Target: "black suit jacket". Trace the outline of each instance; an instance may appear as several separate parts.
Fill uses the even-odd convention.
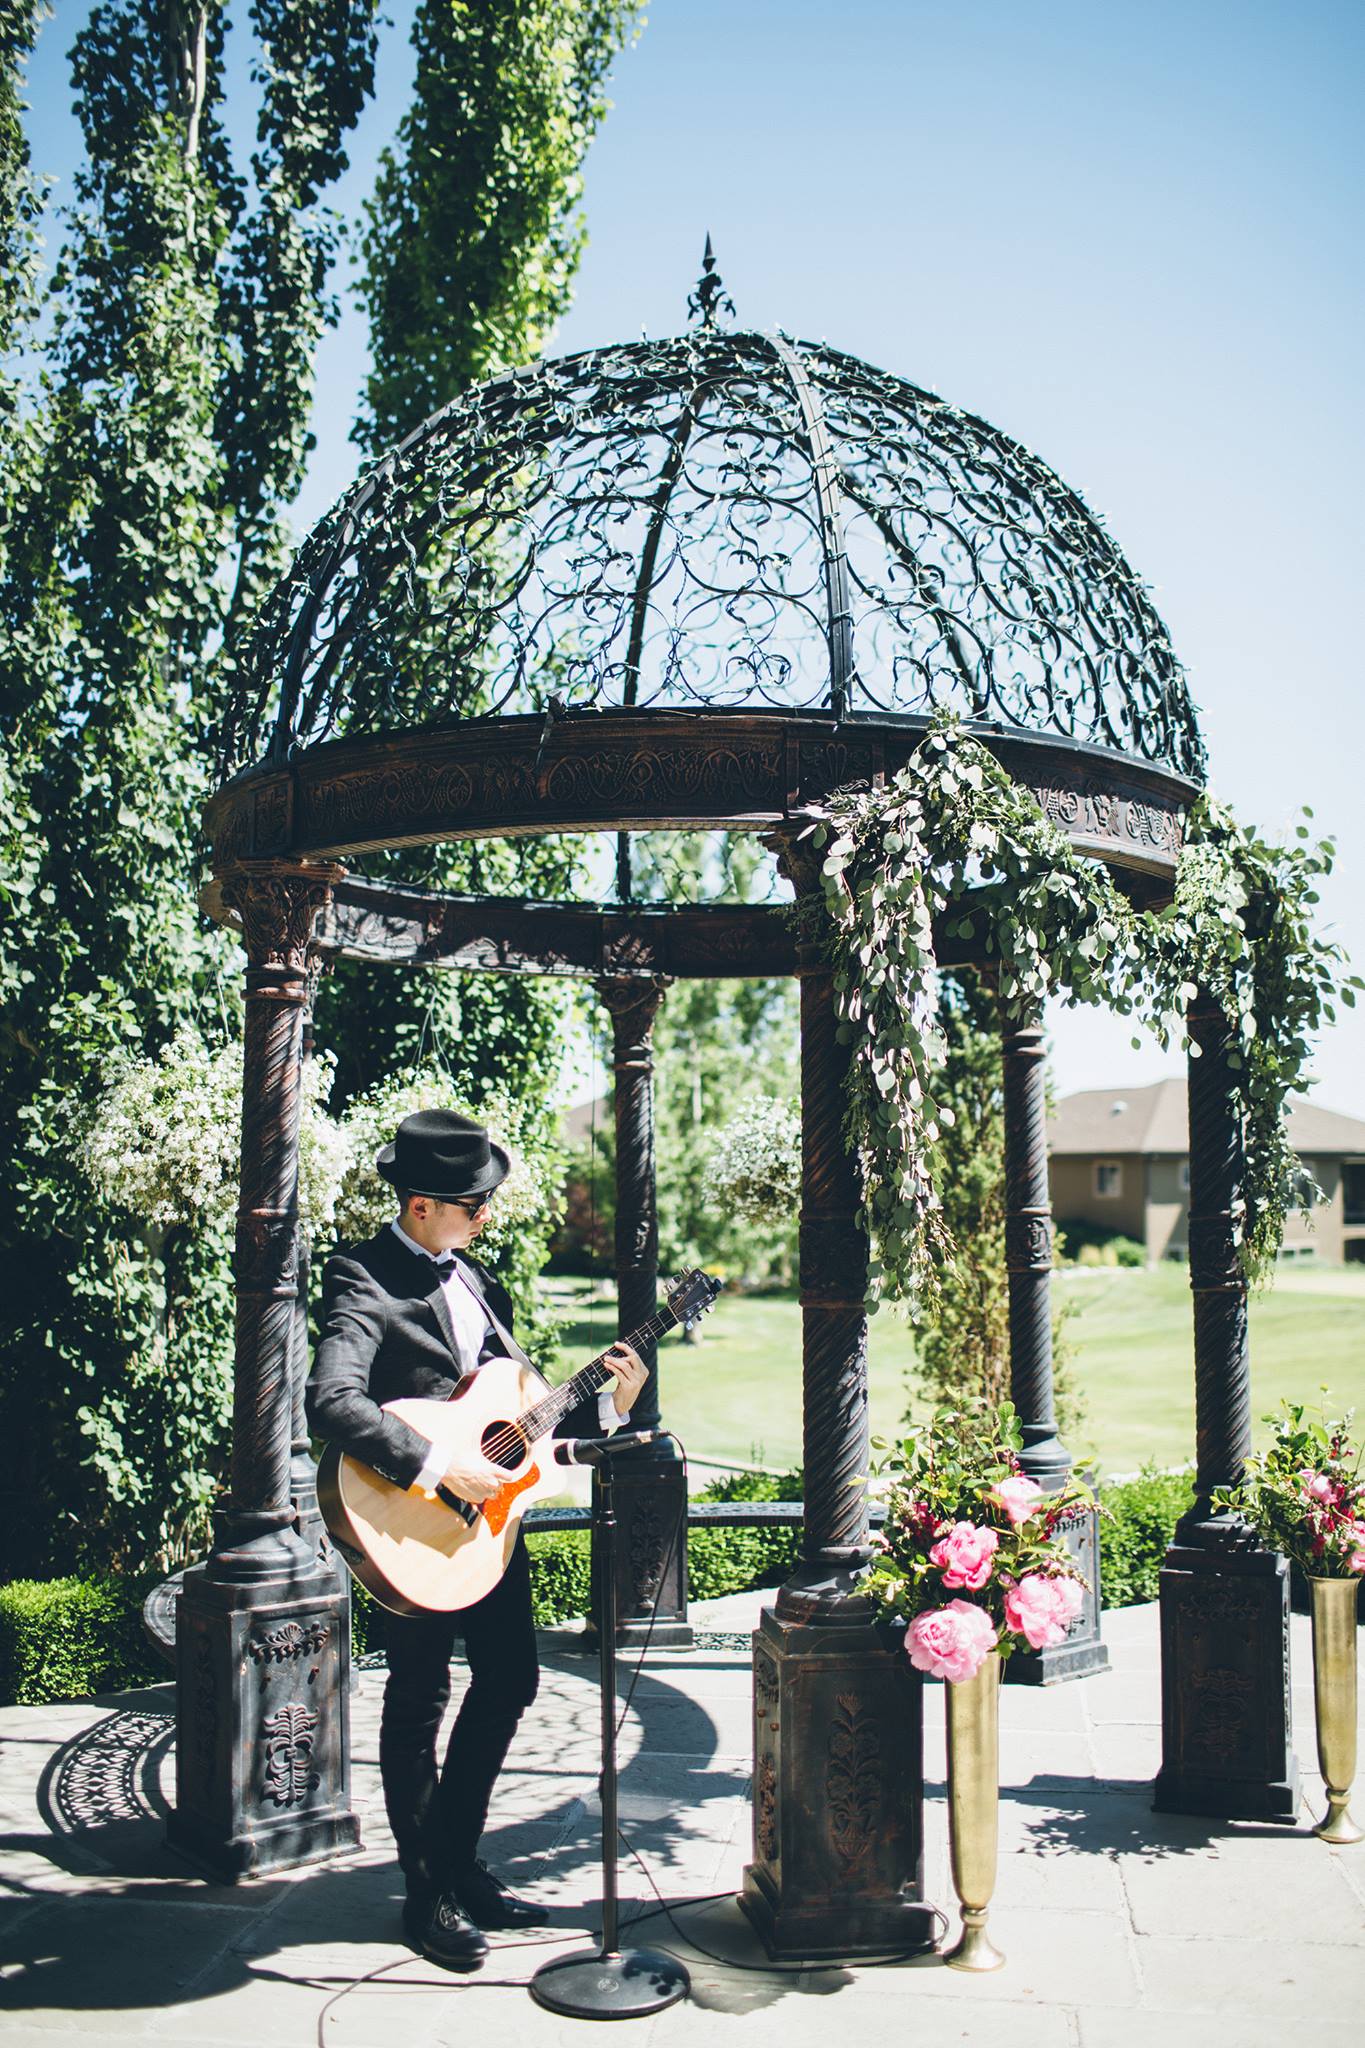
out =
[[[396,1484],[410,1487],[421,1469],[430,1447],[426,1438],[395,1417],[382,1413],[383,1404],[402,1398],[449,1399],[470,1361],[462,1360],[435,1263],[411,1252],[387,1225],[372,1238],[329,1259],[324,1271],[320,1339],[306,1393],[306,1416],[314,1434],[341,1447]],[[518,1359],[526,1358],[512,1335],[512,1304],[506,1291],[492,1274],[462,1253],[468,1276],[483,1299],[493,1325],[490,1346]],[[563,1435],[597,1435],[600,1429],[596,1399],[592,1396],[577,1405],[560,1427]]]

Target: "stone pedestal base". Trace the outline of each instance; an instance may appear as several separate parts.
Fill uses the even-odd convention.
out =
[[[740,1904],[774,1957],[841,1958],[933,1947],[936,1915],[923,1898],[922,1684],[893,1635],[867,1619],[835,1626],[805,1619],[785,1621],[770,1607],[754,1636],[755,1765],[754,1788],[754,1860],[745,1872]]]
[[[1045,1685],[1093,1675],[1109,1669],[1108,1651],[1100,1639],[1100,1602],[1101,1568],[1099,1517],[1082,1511],[1071,1514],[1057,1532],[1065,1536],[1069,1553],[1087,1583],[1085,1602],[1063,1643],[1045,1651],[1018,1650],[1008,1658],[1002,1670],[1005,1684]]]
[[[1247,1542],[1233,1546],[1224,1536],[1216,1547],[1178,1540],[1168,1553],[1160,1578],[1163,1760],[1154,1791],[1155,1810],[1231,1818],[1294,1821],[1300,1802],[1298,1767],[1292,1751],[1289,1688],[1288,1577],[1285,1559]]]
[[[240,1585],[213,1581],[211,1562],[185,1573],[177,1623],[177,1800],[168,1824],[167,1843],[219,1881],[236,1882],[360,1847],[360,1825],[350,1803],[348,1714],[349,1588],[325,1573],[308,1584]]]
[[[685,1462],[676,1455],[657,1456],[653,1451],[638,1455],[624,1454],[614,1464],[614,1500],[618,1526],[616,1534],[618,1645],[684,1649],[693,1647],[693,1634],[687,1611],[687,1483]],[[598,1639],[591,1620],[586,1633],[585,1647]],[[594,1510],[597,1502],[597,1478],[594,1472]]]

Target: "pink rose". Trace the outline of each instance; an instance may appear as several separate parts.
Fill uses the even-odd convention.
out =
[[[1331,1480],[1324,1474],[1304,1469],[1299,1475],[1301,1490],[1307,1498],[1323,1502],[1331,1501],[1334,1496],[1335,1489]]]
[[[989,1579],[999,1540],[996,1531],[961,1520],[929,1551],[930,1562],[942,1569],[945,1589],[981,1590]]]
[[[1350,1573],[1365,1575],[1365,1548],[1357,1550],[1348,1557],[1347,1568]]]
[[[1012,1528],[1017,1528],[1034,1514],[1043,1498],[1043,1490],[1037,1482],[1025,1476],[1017,1476],[1002,1481],[987,1494],[987,1499],[1007,1516]]]
[[[1062,1642],[1083,1604],[1084,1594],[1080,1581],[1069,1577],[1049,1577],[1036,1573],[1027,1575],[1007,1590],[1005,1597],[1006,1626],[1023,1636],[1034,1649],[1053,1647]]]
[[[907,1632],[906,1648],[915,1669],[956,1684],[974,1677],[998,1642],[993,1622],[981,1607],[957,1598],[942,1608],[922,1613],[913,1620]]]

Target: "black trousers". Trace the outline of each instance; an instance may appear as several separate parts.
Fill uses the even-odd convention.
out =
[[[504,1578],[484,1599],[457,1613],[384,1618],[389,1674],[384,1696],[380,1734],[380,1767],[388,1818],[408,1885],[444,1887],[472,1863],[486,1820],[490,1796],[522,1714],[536,1696],[539,1670],[531,1611],[529,1564],[524,1538],[519,1537]],[[462,1633],[471,1676],[438,1774],[435,1743],[450,1694],[450,1659],[456,1635]]]

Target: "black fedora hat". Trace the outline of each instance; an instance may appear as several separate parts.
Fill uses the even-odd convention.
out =
[[[506,1178],[510,1168],[509,1154],[491,1141],[484,1126],[455,1111],[431,1110],[411,1114],[400,1123],[393,1142],[383,1147],[375,1159],[378,1173],[398,1189],[440,1200],[448,1200],[490,1192]]]

